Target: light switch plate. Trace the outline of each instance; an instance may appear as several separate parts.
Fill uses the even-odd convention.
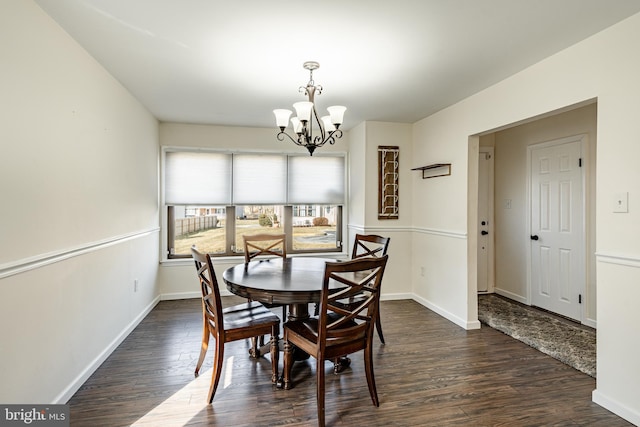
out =
[[[619,192],[614,195],[614,206],[613,213],[628,213],[628,192]]]

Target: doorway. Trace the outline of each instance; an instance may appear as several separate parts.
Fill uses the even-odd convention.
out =
[[[558,266],[558,274],[579,276],[582,288],[562,289],[562,299],[570,299],[573,293],[573,302],[577,299],[579,307],[567,316],[596,329],[595,216],[597,103],[590,103],[507,127],[470,138],[470,147],[477,156],[471,164],[470,176],[476,176],[478,181],[471,179],[473,195],[469,228],[473,262],[470,266],[474,289],[478,294],[495,293],[520,303],[546,308],[544,304],[534,299],[534,293],[543,294],[551,291],[538,292],[534,290],[535,283],[540,284],[539,260],[532,265],[532,255],[537,255],[548,249],[532,246],[543,241],[532,241],[530,236],[542,236],[532,227],[531,182],[531,149],[538,144],[558,145],[558,142],[580,141],[581,151],[578,157],[582,159],[580,190],[569,182],[559,191],[576,190],[582,197],[581,208],[565,210],[563,214],[581,213],[583,223],[577,227],[582,230],[582,248],[577,250],[582,256],[580,271],[576,274],[565,268],[575,264],[572,254],[563,247],[561,256],[565,257]],[[482,209],[483,164],[486,148],[492,148],[493,174],[493,221],[489,221],[487,231],[493,250],[493,266],[489,265],[487,272],[493,271],[493,279],[484,291],[485,264],[482,252]],[[566,316],[566,312],[550,307],[554,311]],[[548,256],[557,259],[558,255]],[[580,223],[572,220],[574,225]]]

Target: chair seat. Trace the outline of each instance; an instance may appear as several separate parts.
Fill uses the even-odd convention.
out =
[[[330,358],[337,357],[351,353],[355,347],[359,347],[359,345],[354,345],[354,342],[361,338],[364,344],[366,340],[366,335],[364,330],[360,331],[359,337],[348,333],[350,329],[355,328],[358,326],[354,321],[347,322],[338,329],[334,329],[335,333],[345,332],[343,337],[330,338],[326,340],[325,347],[325,357]],[[285,323],[285,327],[289,332],[290,340],[297,344],[301,342],[295,338],[291,334],[297,335],[306,341],[316,346],[318,341],[318,336],[319,322],[317,318],[310,318],[308,319]],[[331,319],[333,316],[330,314],[327,316]]]
[[[270,326],[275,322],[280,323],[280,318],[258,302],[252,301],[223,309],[224,323],[224,329],[228,331],[234,329],[253,328],[260,325]]]

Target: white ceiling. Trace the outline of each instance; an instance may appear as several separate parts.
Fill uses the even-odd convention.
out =
[[[328,0],[314,2],[295,0],[35,0],[39,5],[131,92],[161,121],[268,127],[275,127],[273,108],[291,108],[292,103],[305,98],[297,89],[308,82],[309,74],[302,67],[303,62],[311,60],[321,63],[313,78],[325,91],[315,99],[319,109],[336,104],[347,105],[344,128],[348,129],[365,120],[412,123],[489,86],[627,17],[640,11],[640,0]]]

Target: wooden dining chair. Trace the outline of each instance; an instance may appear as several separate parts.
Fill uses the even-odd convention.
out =
[[[258,257],[269,256],[275,256],[283,258],[287,257],[287,234],[276,234],[262,233],[260,234],[246,234],[242,236],[244,243],[244,260],[245,264]],[[282,321],[287,321],[287,306],[280,304],[272,304],[264,302],[261,304],[268,308],[282,307]],[[264,336],[260,336],[259,340],[253,337],[252,346],[257,349],[264,347]]]
[[[286,258],[286,234],[274,234],[262,233],[264,234],[247,235],[243,235],[244,247],[244,253],[245,263],[247,263],[259,256],[278,256],[276,257]],[[286,321],[286,305],[263,303],[267,308],[282,307],[282,320]]]
[[[352,251],[351,259],[374,256],[372,257],[378,257],[386,255],[390,241],[390,238],[377,235],[370,235],[356,234]],[[345,306],[353,304],[358,304],[363,297],[358,295],[354,295],[350,299],[336,302],[336,304],[342,304]],[[380,315],[376,319],[376,329],[380,340],[382,344],[385,344],[384,336],[382,330]],[[341,364],[336,364],[336,372],[339,372],[341,368]],[[318,307],[316,304],[316,314],[317,316]]]
[[[200,355],[194,373],[197,377],[209,345],[209,340],[212,335],[215,342],[212,379],[208,395],[208,403],[212,403],[219,381],[223,364],[225,343],[270,334],[271,342],[272,383],[276,382],[278,378],[278,363],[279,353],[278,344],[280,325],[280,318],[258,302],[250,302],[223,309],[217,280],[210,255],[201,253],[193,246],[191,250],[201,287],[203,320],[203,334]]]
[[[370,235],[356,234],[352,251],[351,259],[360,258],[370,256],[378,257],[387,255],[388,247],[390,242],[390,238],[377,235]],[[380,340],[382,344],[386,344],[384,338],[381,325],[380,314],[376,319],[376,329]],[[350,304],[358,302],[358,296],[351,299]]]
[[[293,364],[293,349],[297,348],[316,358],[317,404],[318,423],[321,427],[325,426],[325,376],[324,361],[332,360],[364,349],[364,363],[367,382],[373,405],[379,406],[373,367],[373,352],[372,347],[374,326],[379,307],[380,287],[388,256],[377,258],[361,258],[344,262],[326,262],[321,298],[319,316],[284,323],[284,356],[283,385],[285,389],[292,389],[291,373]],[[359,305],[345,309],[334,302],[357,294],[366,295]]]

